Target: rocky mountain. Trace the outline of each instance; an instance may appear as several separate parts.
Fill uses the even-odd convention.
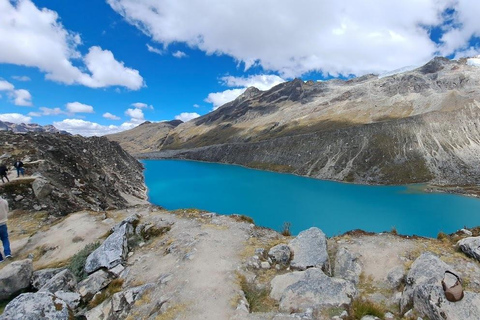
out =
[[[114,134],[106,135],[109,140],[118,142],[126,151],[133,155],[141,153],[149,152],[161,149],[170,131],[182,123],[184,123],[180,120],[173,120],[171,121],[154,123],[147,121],[138,126],[133,129]]]
[[[4,122],[0,121],[0,131],[11,131],[15,133],[38,132],[56,133],[69,134],[68,132],[61,130],[58,129],[51,125],[42,126],[38,124],[24,124],[26,123],[17,124],[8,122]]]
[[[125,208],[131,199],[146,199],[146,188],[144,184],[143,167],[139,162],[127,153],[116,143],[103,138],[94,137],[86,138],[80,136],[46,133],[34,133],[16,134],[10,131],[2,131],[0,135],[0,162],[6,165],[10,170],[10,183],[0,184],[0,194],[9,200],[11,209],[38,210],[45,210],[54,215],[61,215],[85,209],[98,211],[115,208]],[[24,162],[26,171],[25,177],[17,178],[13,164],[18,158]]]
[[[422,182],[445,186],[456,185],[465,187],[480,184],[480,69],[467,63],[467,58],[456,61],[443,58],[436,58],[422,67],[402,73],[383,77],[368,75],[346,81],[336,80],[321,82],[295,80],[281,84],[265,92],[251,88],[235,100],[204,116],[180,125],[171,131],[161,147],[161,152],[144,154],[143,157],[160,158],[180,158],[238,164],[251,167],[288,172],[317,178],[359,183],[392,184]]]

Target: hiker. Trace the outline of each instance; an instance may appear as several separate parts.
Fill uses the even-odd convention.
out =
[[[24,167],[23,169],[24,165],[23,162],[17,159],[14,164],[15,169],[16,167],[17,173],[17,178],[19,178],[20,174],[23,176],[24,176]]]
[[[2,180],[3,183],[5,183],[4,178],[6,178],[9,183],[9,180],[7,174],[8,170],[6,166],[4,164],[0,164],[0,176]]]
[[[2,242],[4,250],[4,255],[6,259],[12,259],[9,240],[8,235],[7,223],[8,207],[8,202],[0,196],[0,238]],[[3,262],[3,257],[1,253],[0,254],[0,263]]]

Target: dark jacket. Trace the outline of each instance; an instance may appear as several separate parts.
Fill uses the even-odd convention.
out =
[[[0,168],[0,176],[6,176],[7,174],[8,169],[7,168],[5,165],[1,165]]]
[[[18,168],[22,168],[24,165],[22,161],[17,161],[14,163],[14,167],[18,169]]]

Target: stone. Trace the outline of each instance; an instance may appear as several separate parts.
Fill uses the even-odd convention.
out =
[[[400,265],[393,268],[388,272],[386,281],[390,288],[395,289],[399,287],[401,285],[405,278],[405,270],[403,266]]]
[[[69,269],[65,269],[55,275],[42,286],[39,290],[41,292],[49,292],[54,293],[58,291],[76,291],[77,283],[75,276]]]
[[[65,301],[48,292],[39,292],[35,293],[25,293],[20,295],[10,302],[5,308],[4,312],[0,317],[1,320],[36,320],[40,319],[59,320],[63,320],[70,319],[71,311]]]
[[[77,308],[80,304],[81,300],[81,296],[79,293],[75,292],[57,291],[54,295],[59,298],[66,302],[69,307],[73,310]]]
[[[88,256],[85,266],[85,271],[89,274],[101,268],[111,269],[120,264],[123,264],[128,253],[127,236],[127,232],[129,224],[125,223],[123,225],[117,228],[115,232],[108,237],[100,246]]]
[[[271,258],[274,263],[284,266],[288,265],[290,261],[291,256],[291,252],[289,246],[284,244],[280,244],[271,248],[268,253],[269,258]]]
[[[116,293],[112,297],[111,302],[111,306],[109,318],[112,319],[123,319],[127,316],[136,300],[142,297],[145,292],[154,288],[156,284],[150,283],[144,285],[132,288]]]
[[[395,319],[395,315],[390,312],[386,312],[388,313],[385,313],[384,318],[386,320],[393,320]]]
[[[369,315],[365,315],[367,316],[364,316],[360,319],[363,320],[379,320],[381,319],[375,316]]]
[[[469,230],[463,228],[459,231],[470,237],[474,234]]]
[[[32,276],[31,283],[32,287],[37,290],[38,290],[46,284],[48,280],[50,280],[53,276],[66,269],[62,268],[46,268],[48,269],[43,269],[36,271],[34,271]]]
[[[457,242],[457,245],[464,253],[480,262],[480,237],[468,237]]]
[[[362,271],[362,267],[359,261],[359,255],[351,253],[348,249],[344,247],[340,247],[336,255],[335,259],[334,276],[340,278],[350,281],[355,285],[358,285],[360,275]]]
[[[413,304],[413,300],[414,292],[418,287],[433,284],[441,285],[441,282],[444,277],[445,270],[449,270],[455,272],[452,268],[433,254],[429,252],[425,252],[414,261],[407,275],[406,283],[400,304],[400,309],[402,313]]]
[[[446,299],[442,288],[440,284],[429,284],[416,288],[414,294],[414,309],[422,315],[431,319],[436,319],[461,320],[480,319],[480,294],[466,291],[462,300],[455,302],[450,302]]]
[[[42,199],[50,195],[53,189],[49,182],[45,179],[41,177],[36,178],[32,184],[32,188],[37,199]]]
[[[328,308],[346,306],[350,304],[353,297],[356,296],[357,292],[354,286],[351,282],[341,279],[329,277],[317,268],[310,268],[304,271],[299,271],[277,276],[272,280],[271,285],[272,289],[270,295],[274,299],[279,300],[279,309],[283,312],[305,312],[306,310],[311,309],[318,312]]]
[[[266,261],[262,261],[264,262],[261,262],[261,268],[264,269],[270,269],[271,267],[270,263]]]
[[[114,275],[115,277],[119,277],[121,274],[125,269],[126,268],[122,265],[120,264],[116,266],[115,267],[108,270],[109,272],[110,273]]]
[[[98,292],[107,286],[112,280],[108,272],[101,269],[90,275],[85,279],[78,284],[78,291],[84,301],[88,301]]]
[[[260,257],[265,258],[265,255],[266,253],[264,248],[256,248],[254,253],[256,253],[254,254]]]
[[[13,262],[7,265],[2,269],[0,271],[0,301],[5,300],[27,288],[30,286],[33,270],[32,260],[27,259],[24,260]]]
[[[310,228],[310,229],[300,232],[297,237],[290,241],[289,246],[293,254],[293,258],[290,264],[291,268],[295,270],[304,270],[312,267],[316,267],[320,268],[328,274],[330,274],[330,264],[327,249],[327,240],[325,234],[319,229],[315,227]]]

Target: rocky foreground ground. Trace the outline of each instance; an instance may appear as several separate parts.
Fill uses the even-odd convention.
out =
[[[143,204],[120,210],[100,211],[81,211],[53,220],[43,211],[28,213],[18,210],[12,212],[9,223],[14,260],[0,265],[0,299],[7,303],[1,319],[276,319],[480,319],[480,259],[478,230],[463,230],[451,235],[442,235],[437,239],[403,237],[394,233],[370,234],[358,231],[327,239],[320,229],[311,228],[294,237],[256,226],[244,216],[225,216],[193,210],[167,211],[149,204]],[[445,270],[455,271],[464,279],[465,296],[462,301],[453,303],[446,300],[441,285]],[[446,278],[451,285],[453,279]]]

